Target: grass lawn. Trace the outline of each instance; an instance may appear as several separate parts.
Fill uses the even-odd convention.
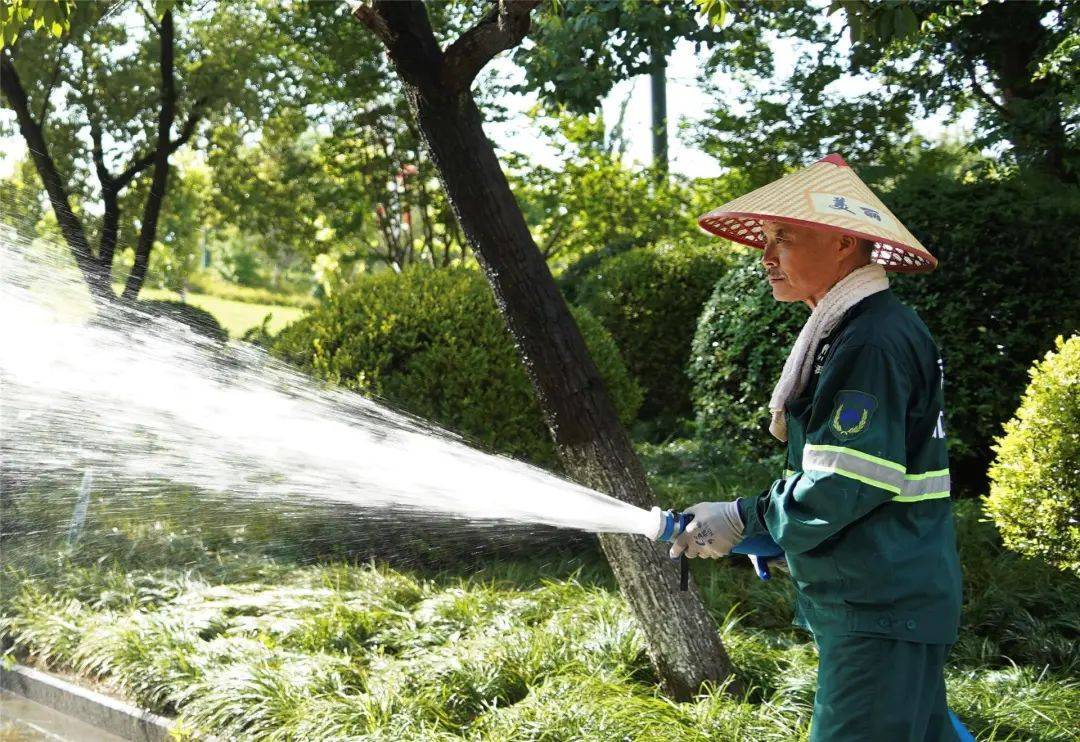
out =
[[[432,570],[402,561],[378,565],[324,552],[315,561],[297,545],[348,545],[348,518],[302,519],[295,511],[208,502],[191,493],[176,493],[135,508],[119,496],[113,512],[93,504],[87,530],[74,550],[52,543],[7,544],[0,588],[0,636],[18,660],[76,674],[153,710],[177,715],[188,730],[233,739],[794,740],[807,736],[817,661],[809,637],[791,627],[791,588],[784,578],[760,583],[744,561],[694,564],[695,576],[738,668],[752,689],[738,700],[714,688],[692,703],[676,704],[661,694],[632,616],[596,548],[531,553]],[[1080,648],[1075,641],[1080,619],[1080,581],[1005,551],[972,502],[957,506],[966,587],[963,638],[953,651],[948,672],[950,704],[981,740],[1073,740],[1080,721]],[[736,494],[760,476],[691,441],[641,447],[645,463],[662,496],[675,504]],[[14,502],[8,528],[59,533],[69,515],[71,508],[27,499]]]
[[[211,312],[232,338],[238,338],[248,329],[260,325],[267,314],[273,314],[268,326],[271,332],[275,333],[304,314],[304,309],[293,306],[250,303],[221,298],[216,296],[188,292],[186,296],[187,303]],[[175,292],[163,289],[144,288],[140,293],[140,299],[149,300],[179,300],[179,295]]]

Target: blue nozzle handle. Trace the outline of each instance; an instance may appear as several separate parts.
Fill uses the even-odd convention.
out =
[[[768,535],[759,535],[742,540],[733,547],[731,554],[744,554],[749,556],[760,579],[767,580],[771,577],[768,567],[768,562],[776,559],[783,558],[784,552],[774,540]]]

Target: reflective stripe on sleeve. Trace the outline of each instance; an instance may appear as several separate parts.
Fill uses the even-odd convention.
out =
[[[804,447],[802,467],[805,471],[816,471],[836,474],[877,487],[893,494],[893,501],[910,502],[949,497],[950,491],[949,469],[908,475],[903,465],[856,450],[838,446],[808,444]]]

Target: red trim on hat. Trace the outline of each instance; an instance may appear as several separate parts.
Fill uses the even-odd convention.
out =
[[[842,167],[850,167],[839,153],[831,153],[814,164],[825,163],[830,163]]]
[[[699,227],[712,234],[758,249],[764,249],[763,243],[719,229],[715,229],[702,222],[706,219],[749,218],[759,220],[777,221],[795,225],[809,227],[840,234],[847,234],[876,243],[886,244],[917,256],[929,262],[929,268],[925,269],[921,266],[889,266],[895,272],[933,271],[937,265],[937,259],[929,253],[904,243],[859,231],[801,219],[760,213],[748,212],[726,211],[704,215],[698,219]]]

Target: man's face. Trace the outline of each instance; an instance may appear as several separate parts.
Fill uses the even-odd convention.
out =
[[[804,301],[812,305],[840,278],[841,262],[849,252],[849,243],[854,241],[850,238],[844,238],[837,234],[814,228],[762,220],[762,228],[766,238],[766,245],[762,257],[762,262],[775,299],[784,302]]]

